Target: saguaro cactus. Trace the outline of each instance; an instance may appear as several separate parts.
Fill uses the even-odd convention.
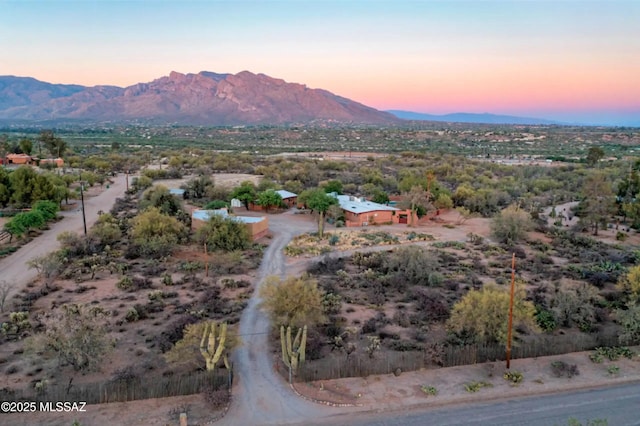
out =
[[[227,355],[225,351],[225,344],[227,336],[227,323],[218,324],[214,322],[209,322],[205,324],[200,345],[200,351],[205,360],[207,371],[213,371],[217,363],[222,356],[225,366],[229,369],[229,365]]]
[[[291,334],[291,326],[288,326],[286,330],[286,336],[284,326],[281,326],[280,331],[283,359],[285,365],[295,372],[300,364],[305,361],[305,355],[307,331],[307,326],[298,329],[295,338],[292,343]]]

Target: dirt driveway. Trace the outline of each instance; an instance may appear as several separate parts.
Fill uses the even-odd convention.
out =
[[[298,396],[273,369],[274,360],[268,348],[269,331],[270,325],[267,317],[259,308],[259,287],[269,275],[286,276],[314,259],[299,259],[295,262],[286,262],[282,249],[294,235],[316,230],[316,223],[311,216],[296,217],[290,212],[281,215],[270,215],[269,219],[273,237],[258,272],[256,290],[241,319],[240,332],[243,336],[243,344],[234,354],[235,381],[231,406],[225,417],[214,423],[221,425],[260,425],[305,424],[333,417],[349,423],[349,415],[360,412],[379,412],[389,410],[402,410],[497,399],[506,396],[529,395],[616,384],[629,381],[640,381],[640,358],[595,364],[589,361],[587,353],[579,353],[533,359],[513,360],[512,369],[524,373],[524,383],[513,387],[501,377],[505,367],[501,363],[434,369],[403,373],[399,376],[387,375],[342,379],[296,385]],[[67,414],[38,414],[38,424],[57,425],[70,424],[76,417],[84,425],[178,425],[177,412],[189,411],[190,424],[212,424],[216,415],[208,410],[200,395],[88,406],[88,412],[72,418]],[[453,229],[443,228],[441,232],[428,227],[420,230],[432,234],[442,240],[455,240],[472,231],[481,235],[486,232],[485,223],[470,223],[468,229],[464,225]],[[553,376],[550,363],[558,360],[577,365],[580,375],[572,378]],[[474,381],[482,381],[492,384],[474,393],[466,392],[464,385]],[[17,414],[5,417],[16,425],[25,424]],[[434,386],[438,395],[426,395],[421,386]],[[618,366],[617,373],[613,374],[611,365]],[[310,402],[313,398],[321,403]]]

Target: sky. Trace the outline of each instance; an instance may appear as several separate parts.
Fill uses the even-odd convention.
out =
[[[317,88],[321,88],[381,110],[397,109],[436,114],[465,112],[505,114],[598,124],[623,124],[632,121],[640,123],[640,0],[574,1],[521,0],[517,1],[342,0],[338,1],[158,0],[100,0],[66,1],[0,0],[0,75],[27,76],[53,83],[126,86],[153,80],[174,71],[193,74],[203,70],[221,73],[235,73],[246,70]]]

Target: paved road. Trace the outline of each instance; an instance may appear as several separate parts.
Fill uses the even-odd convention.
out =
[[[576,418],[583,424],[590,420],[603,419],[607,420],[609,426],[625,426],[640,425],[640,384],[635,383],[614,387],[510,400],[505,397],[505,401],[480,403],[468,405],[452,405],[444,408],[387,413],[352,414],[348,416],[339,416],[320,420],[316,423],[308,421],[300,423],[306,425],[396,426],[421,426],[426,425],[449,426],[463,426],[467,425],[482,426],[567,426],[569,418]]]
[[[313,222],[292,221],[289,216],[292,212],[282,214],[269,216],[269,223],[273,238],[265,253],[256,280],[257,284],[253,295],[240,320],[240,332],[243,342],[242,346],[234,351],[235,378],[232,403],[227,415],[217,424],[224,425],[277,425],[302,422],[345,411],[344,409],[327,407],[307,401],[295,395],[284,379],[273,370],[273,360],[268,344],[270,325],[268,317],[260,310],[259,290],[266,277],[270,275],[285,277],[286,270],[283,250],[287,243],[296,235],[316,229]]]
[[[65,231],[83,233],[83,227],[82,214],[79,208],[74,210],[61,213],[64,219],[52,224],[49,230],[22,247],[16,252],[0,261],[0,280],[11,283],[11,290],[7,300],[9,304],[11,297],[21,290],[37,276],[37,271],[26,266],[29,260],[46,254],[57,249],[59,245],[56,236]],[[124,195],[126,184],[124,175],[117,175],[110,186],[97,196],[85,199],[85,213],[88,229],[94,224],[98,216],[98,211],[108,212],[113,205],[116,198]]]

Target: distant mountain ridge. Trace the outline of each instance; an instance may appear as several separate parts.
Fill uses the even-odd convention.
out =
[[[501,115],[486,113],[479,114],[475,113],[456,113],[441,115],[437,115],[399,110],[389,110],[388,112],[399,118],[407,120],[435,121],[440,122],[476,123],[491,124],[511,124],[534,125],[545,125],[562,124],[562,123],[550,120],[536,118],[512,116],[508,115]]]
[[[79,85],[51,84],[28,77],[0,76],[0,119],[33,120],[61,120],[118,121],[143,120],[155,123],[168,123],[206,125],[272,125],[319,122],[384,125],[397,124],[402,121],[390,113],[380,111],[321,89],[311,89],[302,84],[290,83],[264,75],[244,71],[237,74],[221,74],[204,71],[197,74],[183,74],[175,72],[147,83],[139,83],[128,87],[104,86],[87,87]]]

